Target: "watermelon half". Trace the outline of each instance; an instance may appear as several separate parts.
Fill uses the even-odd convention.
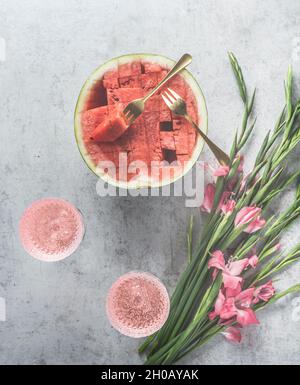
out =
[[[183,118],[174,116],[163,103],[160,94],[163,90],[151,97],[147,103],[145,111],[128,130],[122,136],[112,143],[95,143],[90,132],[95,132],[96,127],[101,128],[101,123],[117,105],[125,105],[132,100],[144,95],[159,82],[159,81],[176,62],[164,56],[152,54],[131,54],[112,59],[96,69],[87,80],[81,89],[76,106],[74,119],[76,140],[80,153],[89,168],[106,182],[118,187],[132,189],[164,186],[177,180],[190,170],[200,155],[204,143],[202,139]],[[129,160],[141,159],[147,161],[167,159],[171,162],[175,159],[185,164],[170,176],[164,178],[163,172],[157,180],[148,176],[123,180],[119,175],[112,175],[97,166],[97,160],[104,158],[115,162],[118,151],[127,151]],[[197,82],[188,70],[183,70],[166,84],[186,99],[189,112],[198,123],[203,132],[207,134],[207,111],[204,96]]]

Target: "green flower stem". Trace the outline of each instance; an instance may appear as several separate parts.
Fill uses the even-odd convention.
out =
[[[212,284],[211,277],[207,264],[211,252],[217,249],[224,251],[230,250],[235,259],[240,259],[246,256],[255,245],[259,247],[258,255],[261,263],[254,271],[247,271],[246,288],[279,273],[283,269],[300,259],[300,244],[283,257],[277,252],[276,244],[280,235],[300,214],[300,186],[298,187],[295,200],[290,207],[277,217],[269,217],[264,228],[252,234],[245,234],[243,231],[247,225],[235,227],[233,222],[238,211],[245,206],[257,205],[262,208],[262,216],[266,217],[268,207],[275,197],[297,180],[300,175],[300,170],[287,174],[285,162],[287,158],[300,142],[300,128],[296,125],[300,112],[300,101],[294,106],[292,100],[292,72],[290,68],[285,86],[286,105],[277,121],[273,132],[268,132],[257,155],[253,169],[247,177],[245,188],[241,189],[242,177],[238,172],[240,162],[239,151],[247,142],[254,128],[255,118],[250,124],[250,119],[255,97],[255,90],[249,100],[248,94],[241,69],[234,55],[229,53],[230,61],[244,106],[244,112],[240,131],[236,133],[230,152],[231,166],[229,175],[217,178],[214,204],[195,252],[192,257],[192,226],[190,222],[188,237],[188,253],[189,263],[181,277],[171,299],[170,316],[161,330],[146,340],[141,347],[140,351],[150,350],[146,364],[169,364],[176,361],[195,348],[203,345],[225,328],[208,319],[208,312],[213,308],[220,286],[218,279]],[[234,184],[233,188],[236,207],[231,215],[222,215],[218,209],[219,203],[229,181]],[[295,286],[274,296],[267,304],[271,303],[289,293],[299,291],[300,285]],[[266,304],[259,304],[255,309],[264,308]]]

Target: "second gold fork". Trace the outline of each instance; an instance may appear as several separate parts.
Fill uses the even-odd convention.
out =
[[[196,123],[195,123],[191,117],[187,112],[186,103],[176,92],[169,88],[168,89],[169,93],[165,91],[162,95],[163,100],[170,109],[172,111],[177,115],[182,116],[191,124],[197,129],[201,136],[213,153],[217,159],[220,164],[228,166],[230,163],[230,159],[228,155],[222,150],[213,142],[209,139]]]

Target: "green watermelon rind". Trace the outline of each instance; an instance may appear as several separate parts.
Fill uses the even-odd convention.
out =
[[[116,67],[119,62],[127,62],[140,59],[151,61],[171,67],[175,64],[175,61],[162,55],[156,54],[139,53],[137,54],[127,54],[111,59],[100,66],[91,74],[82,87],[76,105],[74,115],[74,129],[76,141],[79,151],[83,159],[91,171],[106,182],[116,187],[128,189],[156,188],[171,184],[182,177],[189,172],[198,159],[204,146],[204,142],[200,135],[197,135],[197,141],[192,156],[186,164],[182,173],[171,180],[164,180],[152,183],[140,181],[119,181],[111,177],[104,172],[98,169],[89,156],[87,152],[80,132],[81,128],[80,114],[84,108],[85,102],[90,90],[96,81],[100,78],[109,70]],[[206,135],[208,130],[208,114],[205,99],[202,91],[198,83],[194,77],[189,71],[185,69],[180,73],[185,79],[191,88],[197,101],[198,112],[200,119],[200,128]]]

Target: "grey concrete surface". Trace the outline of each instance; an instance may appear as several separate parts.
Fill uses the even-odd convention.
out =
[[[283,81],[289,62],[294,64],[299,92],[300,77],[299,28],[300,2],[296,0],[203,1],[195,0],[108,0],[51,0],[0,0],[0,37],[6,46],[6,56],[0,55],[1,165],[0,294],[6,301],[7,322],[0,322],[0,364],[126,364],[143,362],[136,352],[139,341],[122,336],[110,327],[105,315],[104,303],[107,290],[118,276],[132,269],[150,271],[161,278],[171,292],[185,264],[185,237],[188,218],[192,210],[184,208],[184,198],[100,198],[96,193],[96,178],[86,167],[77,149],[73,133],[73,113],[78,93],[87,76],[101,63],[112,57],[131,52],[154,52],[177,58],[185,51],[190,52],[194,59],[190,68],[200,83],[206,97],[209,114],[209,130],[211,137],[228,150],[233,137],[233,131],[240,123],[242,108],[227,58],[227,50],[233,50],[241,62],[249,87],[258,86],[256,110],[258,117],[257,129],[246,154],[249,166],[266,131],[271,128],[283,104]],[[300,364],[300,321],[293,317],[295,298],[289,297],[259,314],[261,326],[245,329],[243,344],[234,347],[218,337],[182,362],[188,364]],[[49,196],[63,197],[74,203],[84,214],[86,226],[86,236],[77,252],[60,263],[46,264],[35,260],[26,254],[19,243],[17,231],[19,217],[26,206],[36,199]],[[283,288],[300,281],[300,264],[283,273],[277,287]],[[290,245],[299,241],[299,223],[287,232],[286,243]],[[278,202],[283,209],[291,197],[288,193]],[[204,220],[195,208],[199,231]],[[203,157],[212,159],[206,147]],[[293,162],[300,162],[296,155]]]

